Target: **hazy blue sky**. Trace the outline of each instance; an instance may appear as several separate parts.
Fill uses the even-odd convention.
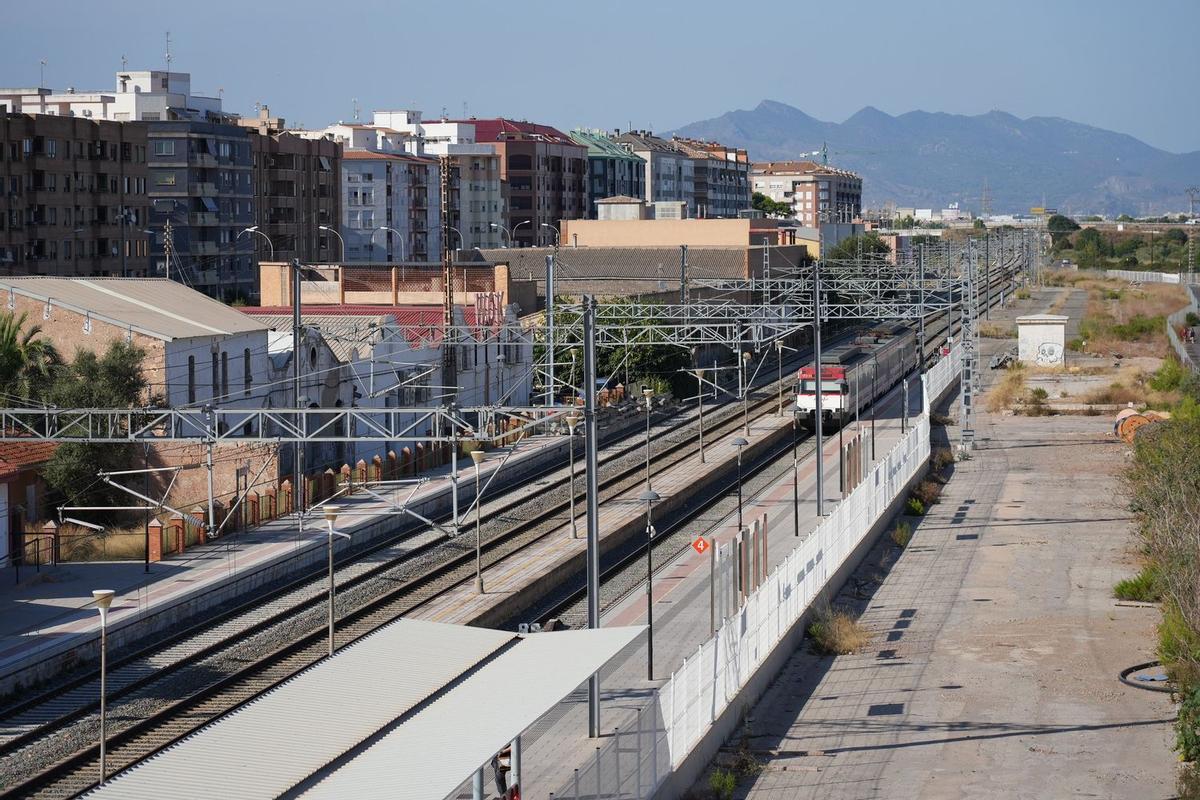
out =
[[[174,69],[192,72],[194,91],[214,94],[223,87],[226,109],[252,114],[255,101],[268,102],[273,112],[312,127],[353,116],[353,97],[363,109],[416,107],[435,117],[445,108],[450,115],[503,115],[567,126],[670,128],[770,99],[787,102],[820,119],[840,121],[868,103],[894,115],[916,109],[975,114],[998,108],[1023,117],[1048,114],[1131,134],[1175,152],[1200,149],[1200,49],[1200,0],[1124,2],[1065,0],[922,2],[731,2],[639,0],[452,2],[269,0],[166,2],[4,0],[0,20],[0,85],[29,86],[38,82],[39,60],[46,59],[46,84],[54,87],[111,88],[123,54],[132,69],[163,68],[166,30],[171,30]]]

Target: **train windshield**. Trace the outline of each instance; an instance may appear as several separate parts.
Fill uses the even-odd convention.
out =
[[[847,388],[845,384],[834,381],[822,381],[822,393],[846,393]],[[802,393],[809,394],[814,394],[816,384],[815,380],[803,380],[800,383]]]

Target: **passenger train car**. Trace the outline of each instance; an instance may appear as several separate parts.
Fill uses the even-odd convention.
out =
[[[916,331],[901,323],[877,323],[852,343],[838,346],[822,353],[821,380],[822,423],[844,424],[851,420],[877,397],[884,394],[919,363]],[[815,414],[817,383],[815,366],[807,365],[799,369],[795,402],[802,422],[811,428],[815,427]]]

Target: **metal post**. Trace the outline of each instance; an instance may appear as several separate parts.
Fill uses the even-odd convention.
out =
[[[776,340],[777,366],[778,400],[778,416],[783,417],[783,395],[782,372],[782,360],[783,344],[781,340]]]
[[[599,565],[598,454],[597,450],[598,432],[595,403],[596,367],[595,340],[595,320],[596,302],[590,294],[583,297],[584,373],[585,401],[584,411],[585,431],[585,458],[587,505],[587,538],[586,571],[588,618],[588,629],[598,629],[600,625],[599,590],[598,583]],[[599,672],[590,675],[588,695],[589,719],[589,736],[597,739],[600,735]]]
[[[844,500],[846,492],[845,466],[844,429],[845,419],[844,418],[838,428],[838,433],[839,455],[838,468],[840,499]]]
[[[511,742],[510,747],[510,779],[509,781],[510,789],[519,789],[521,784],[522,762],[522,741],[519,733]]]
[[[689,304],[688,281],[688,258],[687,256],[688,246],[685,244],[680,246],[681,251],[680,256],[681,281],[680,296],[680,304],[685,305]]]
[[[823,516],[824,510],[824,475],[822,403],[823,387],[823,377],[821,343],[821,284],[820,284],[819,264],[814,267],[814,290],[813,294],[814,312],[814,337],[816,389],[815,394],[815,409],[816,465],[816,504],[818,517]]]
[[[799,507],[799,493],[798,472],[799,466],[798,449],[799,439],[798,432],[799,426],[796,412],[794,409],[793,414],[793,499],[794,537],[800,537]]]
[[[908,380],[906,376],[902,381],[902,433],[905,433],[907,429],[908,411],[909,400],[908,391]]]
[[[710,537],[708,541],[709,542],[710,562],[710,635],[715,634],[716,630],[716,614],[715,610],[716,598],[716,545],[715,538]]]
[[[990,234],[985,232],[985,289],[986,293],[985,312],[985,318],[990,319],[991,292],[990,279]]]
[[[208,494],[207,506],[209,535],[214,535],[216,531],[214,499],[214,484],[213,443],[210,438],[206,445],[207,494]],[[215,426],[212,415],[210,413],[210,430],[215,431]]]
[[[646,593],[648,637],[647,642],[647,680],[654,681],[653,668],[653,621],[652,572],[652,550],[654,533],[652,523],[651,501],[647,501],[646,506],[647,521],[646,525],[647,543],[646,547],[647,583]]]
[[[873,357],[872,393],[871,412],[871,460],[874,461],[876,457],[875,442],[875,428],[876,404],[878,400],[877,387],[877,378],[878,364],[877,357]]]
[[[328,655],[332,657],[335,651],[335,590],[334,567],[334,544],[333,523],[329,521],[327,534],[328,576],[328,592],[329,596],[328,611]]]
[[[746,374],[746,369],[751,356],[750,352],[743,352],[741,361],[743,365],[742,372],[743,394],[743,409],[744,435],[748,437],[750,433],[748,417],[748,402],[750,393],[749,378]]]
[[[476,512],[476,523],[475,527],[476,539],[476,566],[475,589],[478,594],[483,594],[484,590],[481,567],[481,495],[480,472],[480,459],[475,462],[475,480],[476,496],[475,500]]]
[[[545,261],[546,269],[546,333],[547,373],[546,406],[554,406],[554,360],[555,356],[554,349],[554,285],[555,255],[546,255]],[[594,390],[594,382],[589,385],[585,384],[589,391]]]
[[[699,441],[700,459],[701,463],[706,463],[704,444],[704,428],[703,417],[704,389],[702,379],[703,370],[696,370],[696,374],[698,379],[698,393],[697,397],[698,403],[699,425]],[[716,377],[714,372],[714,383]]]
[[[921,244],[919,248],[918,259],[918,308],[919,330],[919,370],[923,373],[926,360],[925,348],[926,344],[924,302],[924,263],[925,245]]]
[[[645,452],[645,481],[647,490],[651,488],[650,457],[651,412],[652,410],[652,396],[647,388],[643,393],[646,406],[646,429]]]
[[[576,424],[572,424],[568,421],[569,429],[569,471],[570,475],[569,486],[569,512],[571,520],[570,524],[572,539],[577,538],[577,527],[575,509],[575,448],[574,444]]]
[[[484,789],[483,767],[479,767],[473,775],[472,788],[472,800],[485,800]]]
[[[458,449],[457,436],[458,432],[457,425],[452,417],[454,413],[454,404],[449,407],[449,423],[451,428],[450,433],[452,449],[451,453],[452,513],[452,530],[455,539],[460,533],[458,466]]]
[[[301,409],[302,385],[302,323],[301,312],[302,294],[301,290],[302,268],[299,258],[292,258],[292,265],[293,371],[293,401],[297,409]],[[293,509],[297,515],[299,528],[303,532],[304,488],[303,474],[304,464],[304,444],[296,441],[295,448],[293,498]],[[302,414],[297,413],[297,428],[301,428]]]
[[[737,446],[737,471],[738,475],[737,484],[737,525],[739,532],[743,527],[742,484],[742,446]]]
[[[107,777],[106,762],[106,682],[107,658],[106,614],[102,613],[101,618],[101,655],[100,678],[100,773],[99,784],[103,784]]]

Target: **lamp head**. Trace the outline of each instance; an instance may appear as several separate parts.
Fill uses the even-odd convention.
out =
[[[648,399],[654,395],[654,390],[649,387],[643,387],[642,392],[643,396]]]
[[[92,592],[95,606],[105,612],[110,607],[115,595],[115,591],[110,589],[99,589]]]
[[[479,466],[484,459],[485,458],[485,454],[483,450],[479,449],[480,450],[473,450],[470,454],[473,461],[476,466]]]
[[[749,443],[746,439],[742,437],[738,437],[732,441],[733,446],[740,448],[748,445]]]
[[[334,505],[323,506],[323,515],[325,520],[332,525],[336,522],[340,511],[340,506]]]
[[[651,503],[659,501],[661,498],[659,494],[651,489],[647,489],[639,494],[638,499],[643,502]]]
[[[328,231],[330,230],[330,227],[325,225],[319,225],[318,228],[319,230]]]
[[[572,433],[581,420],[581,416],[575,411],[571,411],[564,419]]]
[[[247,228],[245,230],[249,232],[255,232],[259,230],[259,226],[255,225]]]

